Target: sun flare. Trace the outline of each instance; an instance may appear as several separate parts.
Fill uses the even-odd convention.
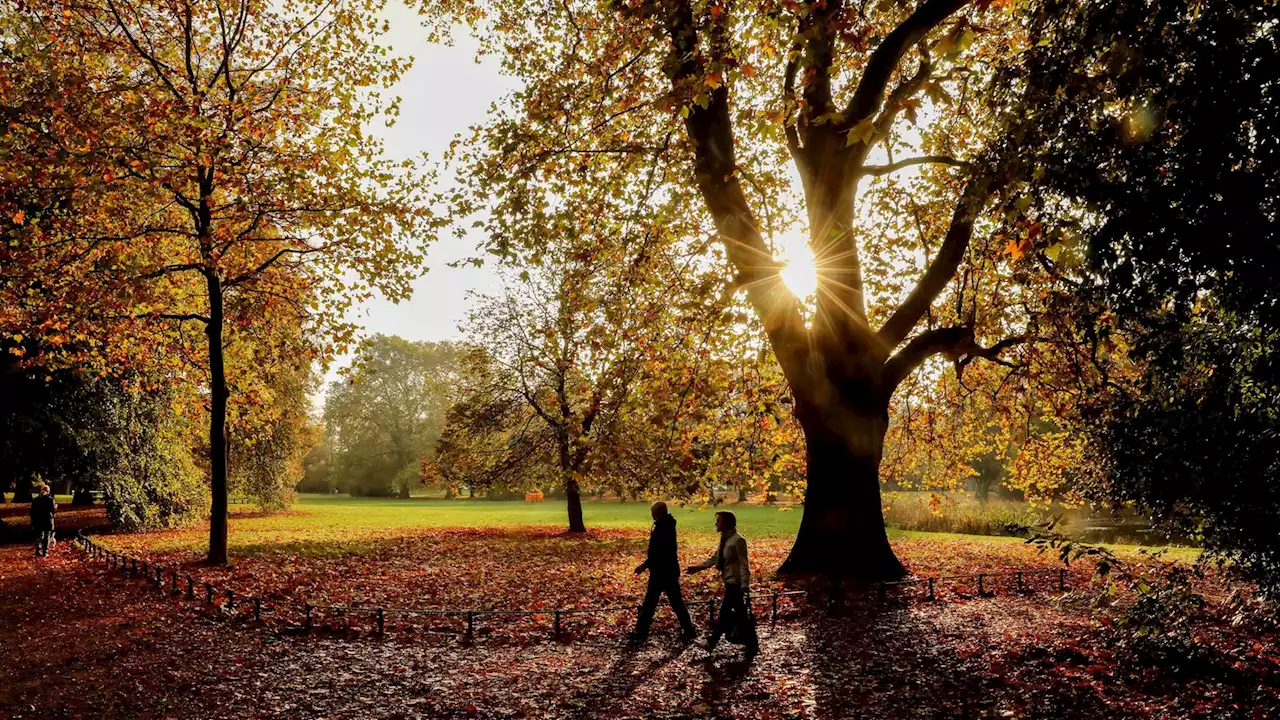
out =
[[[814,256],[805,237],[797,234],[789,234],[780,238],[777,244],[778,260],[786,263],[779,273],[783,283],[794,293],[802,299],[811,297],[817,290],[817,270]]]

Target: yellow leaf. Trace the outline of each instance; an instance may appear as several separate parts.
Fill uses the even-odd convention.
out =
[[[852,145],[857,142],[869,143],[875,132],[875,126],[872,118],[867,118],[849,130],[847,134],[846,143],[846,147]]]

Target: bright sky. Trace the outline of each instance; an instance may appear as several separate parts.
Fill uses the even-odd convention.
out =
[[[384,140],[388,154],[395,159],[414,159],[426,152],[433,163],[440,160],[454,136],[483,120],[491,104],[515,87],[514,80],[500,75],[496,60],[476,64],[476,44],[460,29],[453,46],[429,44],[416,12],[398,0],[391,0],[384,13],[391,27],[385,39],[399,56],[414,56],[414,64],[390,94],[401,97],[401,113],[394,127],[388,128],[379,120],[369,129]],[[410,340],[442,340],[462,337],[458,326],[465,318],[467,290],[494,290],[496,278],[488,268],[450,268],[447,263],[474,254],[477,238],[458,239],[446,231],[428,252],[428,272],[415,282],[412,299],[399,305],[380,299],[362,304],[355,320],[370,333],[395,334]],[[336,369],[349,361],[343,357],[330,372],[325,384],[336,376]]]
[[[401,114],[395,126],[388,129],[379,121],[369,129],[384,139],[387,152],[395,159],[419,158],[425,151],[433,162],[441,158],[456,135],[483,121],[491,105],[516,87],[515,80],[501,75],[496,60],[475,61],[477,47],[463,28],[456,31],[453,46],[429,44],[416,12],[399,0],[391,0],[384,14],[391,27],[385,39],[398,55],[415,57],[414,65],[391,92],[401,98]],[[498,283],[491,268],[450,268],[447,263],[474,254],[478,237],[459,239],[445,231],[428,253],[428,272],[414,283],[413,298],[397,305],[381,299],[361,304],[354,319],[370,333],[396,334],[410,340],[442,340],[462,337],[459,327],[468,309],[467,290],[494,291]],[[814,279],[812,255],[800,231],[779,238],[779,249],[791,266],[782,272],[784,281],[803,296],[813,291]],[[326,381],[336,378],[336,369],[348,363],[349,357],[336,362]]]

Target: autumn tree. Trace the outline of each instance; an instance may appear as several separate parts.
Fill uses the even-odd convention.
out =
[[[1272,3],[1121,0],[1103,6],[1055,1],[1026,8],[1027,20],[1038,41],[1004,93],[991,96],[992,104],[1017,122],[1023,140],[1018,151],[1039,168],[1029,188],[1044,200],[1035,211],[1039,222],[1066,230],[1082,259],[1075,271],[1059,273],[1061,335],[1081,348],[1071,373],[1083,389],[1073,416],[1095,446],[1085,466],[1094,470],[1094,498],[1132,504],[1158,522],[1198,536],[1209,551],[1229,558],[1271,594],[1280,593],[1280,548],[1273,524],[1280,507],[1280,456],[1276,439],[1280,398],[1280,300],[1273,274],[1280,263],[1280,94],[1279,9]],[[1040,262],[1056,268],[1063,261],[1047,236],[1033,248]]]
[[[621,159],[646,180],[624,189],[602,181],[544,194],[539,190],[509,200],[529,207],[529,213],[503,213],[495,217],[490,241],[499,255],[511,253],[523,259],[524,269],[508,267],[503,293],[479,297],[465,327],[477,351],[472,354],[463,389],[441,443],[437,471],[477,487],[542,485],[565,489],[570,532],[585,532],[580,495],[584,481],[636,490],[664,480],[660,472],[628,472],[620,461],[627,436],[650,419],[661,425],[679,415],[678,409],[666,420],[655,418],[645,400],[655,383],[678,388],[697,382],[696,359],[710,352],[708,327],[728,321],[721,267],[703,260],[708,240],[699,236],[676,198],[660,193],[662,166],[642,153]],[[681,463],[688,453],[687,443],[676,443],[661,452]],[[534,245],[521,245],[517,238],[534,239]]]
[[[16,61],[5,68],[7,86],[31,88],[56,77],[61,96],[9,122],[6,181],[17,187],[45,187],[56,181],[73,211],[29,222],[23,207],[7,204],[4,214],[16,227],[11,259],[30,270],[5,289],[22,310],[7,317],[9,329],[66,337],[110,363],[163,352],[164,342],[196,326],[206,339],[202,385],[208,393],[208,438],[212,500],[209,561],[226,562],[228,463],[228,327],[265,322],[293,323],[343,342],[350,336],[342,318],[350,304],[378,289],[392,298],[403,297],[420,258],[402,241],[423,227],[414,183],[381,155],[380,143],[366,134],[367,123],[394,116],[396,107],[378,94],[398,78],[406,65],[378,44],[377,3],[300,1],[279,5],[256,0],[105,0],[77,4],[54,0],[23,4],[5,12]],[[335,347],[316,342],[316,357]],[[253,311],[235,315],[237,303]],[[75,322],[76,333],[57,332]]]
[[[347,377],[333,382],[325,396],[324,421],[331,474],[336,484],[356,495],[395,495],[408,499],[410,488],[418,484],[421,459],[432,455],[445,422],[445,415],[457,391],[463,346],[450,342],[412,342],[396,336],[376,335],[361,348]]]
[[[493,199],[497,213],[522,213],[529,186],[574,187],[579,167],[594,178],[614,163],[613,188],[637,182],[616,157],[636,153],[656,156],[669,170],[669,192],[693,194],[764,331],[787,381],[806,443],[807,477],[805,513],[784,572],[847,572],[867,581],[903,575],[884,533],[879,494],[879,468],[893,391],[926,359],[941,355],[965,365],[974,359],[1003,357],[1023,336],[1001,254],[1021,254],[1030,226],[1014,237],[996,238],[981,229],[993,206],[1018,211],[1004,189],[1018,169],[1002,162],[1001,137],[975,110],[993,64],[1016,56],[1020,35],[1006,12],[991,3],[939,0],[910,3],[664,1],[507,3],[462,1],[423,7],[430,17],[467,18],[487,50],[498,53],[524,87],[471,142],[469,187]],[[805,233],[818,266],[818,291],[812,305],[784,285],[773,240],[797,227]],[[860,189],[880,185],[889,217],[861,217],[855,206]]]

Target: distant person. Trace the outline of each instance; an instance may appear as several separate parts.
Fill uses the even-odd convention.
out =
[[[49,485],[41,484],[38,489],[39,494],[33,499],[30,505],[30,515],[32,527],[37,536],[36,555],[40,557],[46,557],[53,542],[54,528],[54,516],[56,512],[56,503],[51,495]]]
[[[646,560],[634,569],[637,576],[647,570],[649,574],[646,594],[638,615],[636,628],[630,636],[631,642],[639,644],[646,641],[660,596],[666,594],[680,624],[683,638],[690,640],[696,636],[696,631],[683,598],[680,586],[680,567],[677,551],[676,519],[669,513],[665,502],[656,502],[650,507],[654,523],[650,535]]]
[[[686,573],[693,574],[712,567],[720,571],[724,586],[724,593],[718,618],[708,639],[699,645],[710,651],[716,647],[721,637],[727,635],[731,642],[744,645],[749,653],[758,651],[758,640],[753,619],[746,601],[749,590],[750,574],[746,540],[737,533],[736,517],[731,511],[716,512],[715,525],[721,536],[717,552],[701,563],[687,568]]]

